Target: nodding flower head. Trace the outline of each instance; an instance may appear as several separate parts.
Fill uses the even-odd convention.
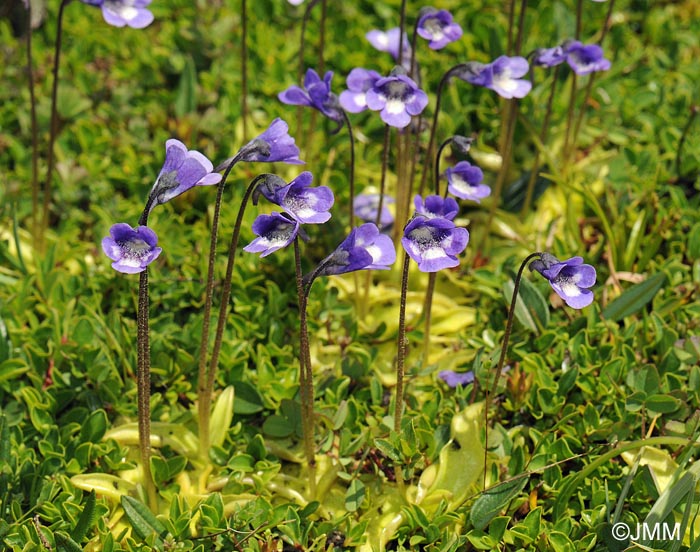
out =
[[[457,256],[466,248],[469,240],[469,232],[464,228],[456,227],[452,221],[442,217],[428,218],[424,216],[418,215],[405,226],[404,235],[401,241],[406,252],[418,265],[419,270],[423,272],[436,272],[445,268],[457,267],[459,263]]]
[[[345,111],[352,113],[359,113],[367,109],[366,95],[367,91],[373,87],[376,82],[382,78],[376,71],[359,68],[354,68],[348,75],[346,81],[348,89],[342,92],[339,97],[340,104]]]
[[[146,226],[140,226],[133,228],[127,223],[116,223],[110,229],[110,236],[102,239],[102,247],[105,254],[114,261],[111,266],[116,270],[123,273],[138,273],[144,271],[148,265],[156,259],[162,251],[162,247],[157,247],[158,238],[154,231]]]
[[[462,36],[463,32],[459,24],[455,23],[452,15],[449,11],[443,10],[437,10],[433,8],[424,8],[419,17],[416,31],[418,35],[425,39],[429,40],[429,47],[434,50],[440,49],[448,44],[457,40]]]
[[[253,223],[252,230],[258,237],[253,240],[250,244],[243,248],[246,252],[261,253],[260,257],[264,257],[277,250],[287,246],[299,235],[300,225],[298,221],[289,218],[277,212],[274,212],[269,215],[259,215]]]
[[[566,54],[562,46],[558,46],[551,48],[540,48],[535,51],[532,56],[532,63],[534,66],[547,67],[547,68],[556,66],[566,61]]]
[[[388,270],[397,258],[393,243],[390,237],[380,233],[375,224],[367,223],[353,229],[346,239],[327,257],[320,264],[314,276],[335,275],[366,269]]]
[[[310,187],[314,176],[306,170],[288,184],[275,175],[269,175],[260,182],[253,198],[255,203],[260,194],[273,203],[280,206],[293,218],[301,223],[308,224],[324,223],[331,218],[330,210],[334,202],[334,196],[330,188],[325,186]]]
[[[430,219],[440,217],[452,221],[458,213],[459,207],[456,201],[451,198],[444,198],[438,195],[433,195],[427,196],[424,201],[420,195],[414,196],[414,203],[416,214]]]
[[[331,92],[331,83],[333,72],[330,71],[326,72],[322,80],[314,69],[308,69],[304,81],[304,88],[295,85],[280,93],[277,97],[284,103],[290,105],[300,105],[312,107],[318,110],[330,119],[339,122],[343,120],[343,115],[338,98],[335,94]]]
[[[598,44],[585,45],[578,41],[567,41],[562,45],[566,54],[566,60],[574,72],[579,75],[589,74],[589,73],[608,70],[611,66],[611,62],[604,58],[602,49]]]
[[[109,24],[113,26],[120,27],[128,26],[134,28],[143,28],[149,25],[154,19],[153,14],[146,8],[151,2],[151,0],[82,0],[83,3],[96,6],[101,8],[104,20]]]
[[[455,388],[459,386],[464,386],[475,381],[475,376],[473,371],[461,372],[456,372],[452,370],[443,370],[438,373],[438,376],[450,387]]]
[[[539,272],[548,281],[555,292],[572,308],[580,309],[590,305],[594,297],[593,292],[588,289],[596,283],[596,272],[594,267],[583,263],[583,259],[579,256],[562,261],[548,253],[542,253],[539,259],[532,261],[529,266],[530,270]]]
[[[356,196],[353,200],[353,204],[354,214],[360,219],[366,222],[376,222],[379,208],[380,198],[380,194],[364,193]],[[384,195],[381,214],[379,218],[379,228],[382,229],[386,228],[393,224],[394,218],[389,209],[388,204],[396,203],[392,197]]]
[[[489,186],[482,184],[484,175],[480,168],[471,164],[466,161],[461,161],[454,166],[447,168],[446,175],[448,182],[448,192],[461,199],[471,200],[480,203],[480,200],[490,195],[491,191]]]
[[[299,158],[299,149],[296,145],[293,137],[289,135],[289,128],[287,123],[280,118],[275,118],[265,131],[240,149],[237,155],[239,161],[254,162],[282,162],[290,164],[305,164]],[[216,168],[217,172],[226,167],[235,158],[229,158]]]
[[[211,161],[198,151],[190,150],[181,142],[175,139],[166,140],[166,159],[154,185],[149,194],[149,201],[152,209],[156,205],[165,203],[170,200],[197,185],[211,185],[218,184],[222,178],[221,174],[214,173]]]
[[[396,62],[410,70],[411,51],[411,47],[405,31],[403,37],[402,60],[398,60],[399,54],[399,27],[395,27],[385,32],[380,30],[371,30],[366,34],[366,38],[374,48],[379,51],[389,53]]]
[[[486,87],[494,91],[502,97],[507,99],[514,98],[522,98],[528,94],[532,87],[531,82],[518,78],[527,74],[529,67],[527,60],[521,56],[513,57],[501,56],[490,64],[481,64],[473,63],[465,64],[465,70],[455,75],[473,84]]]
[[[409,125],[412,116],[418,115],[424,110],[428,103],[427,94],[421,90],[413,80],[396,70],[390,76],[377,80],[373,87],[367,91],[366,96],[367,105],[371,110],[380,111],[380,117],[386,124],[399,128],[404,128]]]

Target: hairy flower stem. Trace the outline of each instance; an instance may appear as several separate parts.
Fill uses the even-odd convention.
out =
[[[423,362],[423,367],[427,366],[429,359],[431,336],[432,306],[437,274],[436,272],[429,273],[424,304],[424,339]],[[440,196],[440,185],[439,181],[440,171],[440,162],[443,150],[453,141],[453,137],[450,137],[441,144],[438,149],[435,160],[434,183],[434,194]],[[448,193],[446,188],[445,195]]]
[[[65,8],[71,0],[62,0],[60,5],[56,23],[57,27],[54,56],[53,75],[50,122],[48,150],[47,151],[47,169],[42,209],[42,226],[38,238],[40,248],[43,249],[44,237],[44,233],[48,229],[49,221],[49,211],[51,203],[51,188],[55,162],[54,148],[56,137],[58,131],[57,96],[63,23],[63,16]]]
[[[445,72],[439,83],[436,96],[436,101],[432,124],[431,125],[429,140],[418,193],[422,196],[427,182],[428,175],[433,165],[430,161],[433,159],[432,152],[435,146],[437,125],[443,90],[450,78],[459,72],[468,68],[470,64],[459,64]]]
[[[398,65],[402,64],[403,57],[404,41],[403,39],[405,26],[406,14],[406,10],[407,0],[402,0],[400,8],[399,38],[398,59]]]
[[[231,161],[225,171],[221,181],[217,186],[217,194],[215,202],[212,224],[208,262],[207,277],[205,288],[205,295],[198,367],[198,409],[199,423],[200,453],[206,463],[209,453],[209,425],[212,395],[213,391],[213,379],[207,369],[206,361],[208,350],[214,282],[214,273],[219,221],[224,189],[229,174],[241,156],[240,151]]]
[[[149,308],[148,267],[140,273],[139,282],[137,320],[137,408],[139,439],[139,446],[143,472],[143,481],[148,499],[149,506],[153,512],[157,512],[157,495],[154,481],[152,476],[150,464],[151,451],[150,434],[150,355],[149,332]],[[151,202],[150,198],[139,220],[139,225],[146,226]]]
[[[300,387],[302,428],[304,448],[309,472],[309,484],[310,500],[314,500],[316,495],[315,458],[315,443],[314,396],[313,373],[311,367],[307,320],[307,311],[308,295],[312,283],[310,281],[305,291],[304,287],[298,236],[294,240],[295,268],[300,317],[300,349],[299,353],[300,369],[299,381]]]
[[[38,128],[36,110],[36,100],[34,82],[34,77],[32,53],[32,17],[31,2],[27,4],[27,23],[26,37],[27,59],[27,74],[30,99],[31,132],[32,136],[32,180],[31,184],[32,192],[32,232],[33,236],[38,237],[40,220],[39,215],[39,193],[38,170]]]
[[[484,458],[484,490],[486,487],[487,462],[488,442],[488,425],[489,421],[488,414],[492,395],[496,392],[498,383],[503,370],[508,349],[510,337],[512,330],[518,294],[523,272],[525,268],[531,260],[541,257],[542,252],[536,252],[527,256],[522,263],[517,273],[514,283],[514,288],[503,339],[499,358],[495,373],[490,387],[486,388],[484,415],[484,429],[485,435]]]
[[[353,206],[355,195],[355,143],[353,129],[348,115],[345,110],[341,110],[345,124],[347,127],[350,140],[350,161],[349,184],[349,192],[350,196],[349,205],[349,223],[351,230],[354,226],[354,204]]]
[[[593,72],[590,76],[584,93],[584,97],[574,127],[571,144],[572,149],[576,145],[579,133],[588,103],[589,102],[593,86],[597,73]],[[606,35],[609,28],[614,4],[614,0],[610,0],[608,10],[600,39],[597,44],[601,45]]]
[[[241,0],[241,89],[241,114],[243,130],[243,142],[248,142],[248,90],[247,67],[248,48],[247,47],[247,0]]]
[[[401,279],[401,288],[399,312],[398,339],[397,349],[396,394],[394,416],[394,430],[397,435],[401,435],[401,421],[403,410],[404,382],[404,366],[407,349],[405,316],[406,310],[406,303],[409,274],[409,262],[410,258],[405,251]],[[403,474],[403,466],[401,465],[395,470],[396,480],[401,492],[403,492],[404,483]]]
[[[539,170],[541,155],[541,150],[538,146],[527,186],[525,198],[521,212],[523,216],[529,211],[532,201],[535,185]],[[551,86],[546,108],[545,114],[539,136],[540,140],[540,144],[544,144],[547,136],[552,112],[553,101],[555,94],[559,71],[559,66],[556,66],[554,72]]]
[[[311,11],[315,5],[317,5],[320,0],[311,0],[305,9],[301,24],[300,37],[299,63],[298,68],[298,81],[303,83],[305,63],[304,61],[306,42],[306,30],[308,21],[310,17]],[[297,133],[301,136],[303,113],[303,106],[299,105],[297,109],[296,117],[297,121]],[[302,148],[308,144],[299,144],[300,148]]]

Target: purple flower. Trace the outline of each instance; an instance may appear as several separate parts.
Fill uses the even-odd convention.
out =
[[[150,209],[159,204],[163,204],[197,185],[212,185],[217,184],[222,180],[222,175],[213,172],[213,165],[202,153],[189,149],[181,142],[175,139],[168,139],[166,143],[166,158],[158,177],[149,194],[149,199],[152,203]]]
[[[119,272],[132,274],[141,272],[161,254],[162,248],[157,246],[157,236],[154,231],[146,226],[139,226],[135,229],[125,223],[116,223],[110,229],[110,237],[103,238],[102,247],[105,254],[114,261],[111,266]]]
[[[489,186],[482,184],[483,178],[483,173],[479,167],[472,165],[466,161],[461,161],[453,167],[447,168],[446,173],[448,184],[448,191],[455,196],[460,198],[474,201],[480,204],[480,200],[490,195],[491,191]]]
[[[417,23],[417,33],[423,38],[429,40],[429,47],[434,50],[440,49],[448,44],[457,40],[464,34],[459,24],[453,22],[453,16],[449,11],[443,10],[436,10],[433,8],[425,8]]]
[[[593,293],[588,289],[596,283],[596,272],[594,267],[583,263],[583,259],[577,256],[560,262],[556,257],[547,253],[542,253],[540,259],[532,261],[529,266],[530,270],[539,272],[543,277],[547,279],[554,290],[569,306],[578,309],[588,306],[593,300]]]
[[[277,97],[284,103],[290,105],[302,105],[312,107],[320,111],[326,116],[332,120],[337,121],[341,121],[343,117],[338,101],[337,96],[331,92],[331,83],[333,72],[331,71],[326,72],[322,81],[316,70],[308,69],[305,77],[303,89],[295,85],[280,93]]]
[[[336,275],[366,269],[372,269],[387,270],[396,261],[396,253],[391,238],[380,233],[375,224],[367,223],[353,229],[346,239],[327,257],[321,262],[316,276],[329,275]]]
[[[382,78],[376,71],[359,68],[354,68],[348,75],[346,81],[348,89],[342,92],[339,97],[340,104],[345,111],[352,113],[359,113],[367,109],[366,92],[374,86],[376,82]]]
[[[305,171],[288,184],[278,177],[264,179],[259,185],[257,190],[271,202],[281,207],[296,220],[301,223],[323,223],[329,220],[331,216],[329,211],[335,201],[331,189],[325,186],[310,187],[313,177],[312,173]]]
[[[469,241],[469,232],[464,228],[457,228],[453,221],[438,217],[430,219],[422,216],[417,216],[405,226],[401,242],[406,252],[418,265],[418,269],[422,272],[436,272],[445,268],[451,268],[459,265],[458,255],[466,248]]]
[[[366,38],[374,48],[382,52],[386,52],[390,54],[394,60],[398,62],[399,50],[399,27],[395,27],[385,32],[378,30],[371,30],[366,34]],[[403,47],[401,65],[406,65],[410,64],[411,52],[411,47],[406,33],[404,31],[403,40]]]
[[[274,212],[269,215],[264,214],[257,217],[253,223],[252,230],[258,237],[253,240],[250,244],[243,248],[246,252],[261,253],[260,257],[264,257],[279,249],[287,246],[295,239],[299,232],[300,226],[299,222],[288,218],[277,212]]]
[[[473,371],[463,372],[465,373],[459,373],[452,370],[443,370],[438,373],[438,375],[442,380],[446,382],[448,386],[454,388],[458,386],[463,386],[474,382],[475,377]]]
[[[354,197],[353,204],[354,214],[360,219],[367,222],[376,222],[380,200],[380,194],[361,194]],[[381,216],[379,222],[380,229],[390,226],[394,222],[394,218],[387,205],[395,202],[393,198],[385,195],[382,204]]]
[[[299,158],[299,150],[295,143],[295,139],[288,134],[288,124],[280,118],[276,118],[262,134],[241,148],[235,157],[228,158],[214,169],[215,172],[223,171],[237,157],[237,161],[256,162],[284,162],[290,164],[305,164]]]
[[[500,56],[494,62],[487,64],[470,63],[468,69],[458,76],[470,83],[492,89],[502,97],[507,99],[514,98],[522,98],[528,94],[533,85],[528,81],[518,78],[528,73],[529,67],[527,60],[522,57],[515,57]]]
[[[562,46],[558,46],[551,48],[540,48],[535,51],[532,60],[532,64],[536,66],[546,67],[548,68],[556,66],[564,62],[567,56]]]
[[[415,82],[406,75],[396,74],[378,80],[371,89],[367,91],[366,96],[367,106],[374,111],[380,111],[381,119],[387,124],[399,128],[404,128],[409,125],[412,116],[419,115],[428,104],[428,98],[425,92],[419,89]]]
[[[104,20],[109,24],[118,27],[128,26],[134,28],[143,28],[149,25],[154,19],[153,14],[146,8],[151,2],[151,0],[81,0],[87,4],[101,7]]]
[[[440,217],[452,221],[458,213],[459,207],[456,201],[451,198],[444,198],[438,195],[433,195],[427,196],[424,201],[419,194],[414,197],[414,204],[417,214],[430,219]]]
[[[609,70],[611,62],[603,57],[603,50],[598,44],[585,45],[578,41],[570,41],[563,44],[566,55],[566,60],[574,72],[579,75],[584,75],[593,72]]]

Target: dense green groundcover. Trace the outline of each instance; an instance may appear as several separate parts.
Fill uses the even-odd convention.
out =
[[[500,207],[489,224],[490,197],[480,205],[463,201],[457,224],[468,227],[472,238],[459,267],[438,273],[430,352],[424,363],[422,306],[428,277],[412,268],[408,298],[407,406],[401,435],[392,431],[401,262],[390,272],[330,277],[315,283],[308,306],[316,397],[318,500],[309,500],[302,447],[299,396],[299,317],[292,251],[283,250],[263,259],[241,252],[232,281],[235,311],[228,316],[216,392],[211,452],[202,456],[197,439],[197,363],[214,188],[198,188],[153,211],[150,220],[164,252],[151,267],[152,469],[159,495],[157,512],[147,508],[136,444],[136,277],[113,271],[99,244],[114,222],[135,223],[164,158],[164,142],[173,136],[219,163],[279,116],[287,120],[316,183],[330,186],[336,195],[333,220],[310,230],[302,263],[306,274],[347,235],[348,135],[306,108],[298,129],[296,108],[280,103],[276,94],[296,83],[303,8],[281,0],[248,1],[249,136],[241,121],[240,1],[153,0],[154,23],[143,30],[109,27],[97,9],[77,1],[66,6],[58,98],[59,128],[50,224],[43,245],[33,233],[31,124],[25,37],[8,17],[0,21],[0,379],[0,549],[6,550],[478,550],[700,550],[698,443],[700,424],[700,121],[694,118],[700,102],[700,6],[692,0],[658,2],[622,0],[615,4],[603,47],[613,66],[594,79],[576,149],[567,157],[564,146],[572,76],[559,71],[549,135],[542,148],[537,202],[521,211],[553,74],[537,68],[532,92],[520,102],[511,167]],[[484,397],[500,353],[515,271],[528,253],[547,250],[563,259],[579,254],[598,271],[594,304],[580,311],[566,307],[543,279],[526,273],[504,374],[491,404],[486,477],[483,473]],[[324,62],[339,93],[351,68],[362,66],[387,74],[393,61],[367,44],[366,31],[399,26],[400,1],[327,2]],[[464,60],[487,62],[505,53],[509,3],[436,1],[464,27],[464,37],[439,52],[419,46],[418,57],[432,117],[438,81],[447,69]],[[490,90],[455,81],[446,86],[439,121],[440,141],[454,133],[477,136],[471,154],[494,183],[505,104]],[[32,36],[41,175],[45,173],[58,2],[48,2],[48,15]],[[527,1],[522,52],[556,44],[576,33],[576,0]],[[384,128],[376,112],[351,116],[356,133],[357,189],[380,186]],[[245,185],[261,171],[294,178],[300,167],[245,164],[233,170],[225,192],[216,282],[223,276],[225,250]],[[598,41],[609,4],[582,0],[582,41]],[[306,66],[318,67],[321,2],[307,24]],[[450,389],[437,372],[475,370],[476,382]],[[246,211],[241,243],[250,243],[255,215],[272,210],[262,205]],[[411,28],[423,3],[407,2],[406,23]],[[388,179],[390,190],[396,183],[396,151],[390,151]],[[670,529],[673,533],[634,536],[639,527]],[[396,485],[396,469],[403,469],[406,490]],[[578,79],[580,105],[588,79]],[[614,532],[622,521],[633,536]]]

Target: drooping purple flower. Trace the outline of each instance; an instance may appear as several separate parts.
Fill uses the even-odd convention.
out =
[[[333,72],[331,71],[326,72],[322,80],[316,71],[312,69],[308,69],[304,81],[304,88],[294,85],[279,94],[278,97],[283,103],[290,105],[302,105],[312,107],[320,111],[327,117],[335,121],[341,121],[343,117],[337,96],[331,92],[331,83]]]
[[[542,253],[539,259],[532,261],[529,266],[530,270],[539,272],[550,284],[556,293],[572,308],[580,309],[590,305],[594,297],[593,292],[588,289],[596,283],[596,272],[594,267],[583,263],[583,259],[578,256],[562,261],[548,253]]]
[[[461,161],[454,166],[447,168],[446,175],[448,182],[448,192],[461,199],[471,200],[480,203],[480,200],[490,195],[491,191],[490,187],[482,183],[483,179],[483,173],[479,167],[472,165],[466,161]]]
[[[259,215],[252,224],[252,230],[258,237],[253,240],[250,244],[243,248],[245,252],[260,253],[262,258],[277,250],[287,246],[295,239],[298,234],[301,226],[297,220],[293,220],[277,212],[273,212],[269,215]]]
[[[430,219],[438,217],[452,221],[458,213],[459,207],[456,201],[452,198],[444,198],[438,195],[434,195],[426,196],[425,200],[419,195],[414,196],[414,205],[417,214]]]
[[[404,228],[404,236],[401,240],[404,248],[409,255],[418,265],[419,270],[423,272],[435,272],[445,268],[457,267],[459,263],[457,256],[466,248],[469,238],[469,232],[464,228],[456,227],[452,221],[439,217],[429,219],[423,216],[417,216]]]
[[[296,6],[300,5],[305,1],[303,0],[288,0],[289,3]]]
[[[334,196],[330,188],[326,186],[310,187],[313,177],[312,173],[305,171],[287,184],[280,177],[264,179],[259,185],[258,189],[260,193],[273,203],[281,207],[296,220],[302,223],[323,223],[329,220],[331,216],[329,211],[334,202]]]
[[[461,373],[450,370],[443,370],[438,373],[438,375],[442,380],[446,382],[449,387],[454,388],[458,386],[463,386],[474,382],[475,377],[473,371],[470,371]]]
[[[375,224],[367,223],[353,229],[346,239],[327,257],[320,264],[316,276],[331,275],[336,275],[365,269],[386,270],[396,261],[396,252],[391,238],[380,233]]]
[[[354,68],[348,75],[346,81],[348,89],[342,92],[339,97],[340,104],[345,111],[352,113],[359,113],[367,109],[366,92],[374,86],[376,82],[382,78],[380,74],[375,71],[362,68]]]
[[[430,41],[429,46],[432,50],[437,50],[442,48],[448,44],[457,40],[462,36],[463,32],[461,26],[453,21],[453,16],[449,11],[443,10],[437,10],[433,8],[424,8],[420,17],[417,23],[417,34]]]
[[[163,204],[197,185],[215,185],[221,181],[222,175],[213,172],[213,165],[204,155],[197,151],[188,149],[183,143],[175,139],[168,139],[166,143],[166,156],[164,164],[149,194],[149,200],[151,204],[151,211],[157,204]]]
[[[361,194],[356,196],[353,201],[354,214],[360,219],[366,222],[375,222],[376,224],[380,200],[380,194]],[[385,195],[382,204],[381,216],[379,220],[379,224],[380,228],[385,228],[389,226],[394,222],[394,218],[387,205],[395,202],[393,198]]]
[[[288,134],[288,124],[280,118],[276,118],[263,133],[242,147],[237,154],[238,161],[253,162],[282,162],[290,164],[305,164],[299,158],[299,149],[296,145],[294,138]],[[213,171],[217,172],[225,170],[236,157],[231,157],[219,164]]]
[[[501,56],[489,64],[470,63],[468,70],[456,75],[470,83],[492,89],[502,97],[507,99],[514,98],[522,98],[528,94],[533,85],[528,81],[518,78],[527,74],[529,67],[527,60],[519,56],[513,57]]]
[[[603,57],[603,50],[599,45],[595,44],[585,45],[578,41],[569,41],[564,43],[563,47],[566,54],[566,60],[574,72],[579,75],[584,75],[593,72],[608,70],[611,66],[611,62]]]
[[[110,229],[110,236],[102,239],[102,249],[107,256],[114,261],[111,266],[119,272],[132,274],[141,272],[161,254],[162,248],[157,246],[158,239],[156,233],[147,226],[140,226],[133,228],[127,223],[116,223]]]
[[[551,48],[540,48],[535,51],[532,58],[532,64],[535,66],[545,67],[550,68],[559,65],[565,61],[567,56],[562,46],[558,46]]]
[[[380,111],[381,118],[386,124],[399,128],[404,128],[409,125],[412,116],[418,115],[424,110],[428,103],[428,98],[426,93],[419,89],[415,82],[407,76],[402,74],[393,74],[377,81],[372,88],[367,91],[366,96],[367,106],[374,111]]]
[[[153,14],[146,8],[151,2],[151,0],[81,0],[86,4],[100,7],[105,21],[112,26],[121,27],[128,26],[132,28],[143,28],[149,25],[154,19]]]
[[[396,62],[399,62],[399,36],[400,30],[398,26],[385,32],[378,30],[371,30],[366,34],[366,38],[374,48],[379,51],[389,53]],[[406,34],[404,31],[403,38],[402,60],[400,64],[406,66],[410,64],[411,52],[411,46]]]

